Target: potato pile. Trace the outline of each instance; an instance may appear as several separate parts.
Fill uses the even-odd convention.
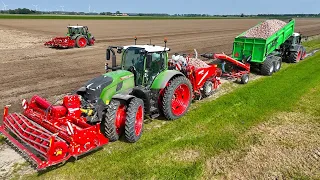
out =
[[[249,38],[259,38],[266,39],[279,30],[284,27],[287,23],[283,21],[274,19],[272,20],[267,20],[263,22],[259,25],[248,30],[248,32],[247,30],[243,36]]]
[[[196,68],[204,68],[209,67],[209,65],[203,61],[199,59],[193,58],[189,58],[189,60],[188,64],[194,66]]]

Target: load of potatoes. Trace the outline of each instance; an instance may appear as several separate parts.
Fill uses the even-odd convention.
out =
[[[267,20],[256,26],[250,29],[243,34],[244,37],[251,38],[259,38],[266,39],[278,31],[286,25],[287,23],[283,21],[275,19],[271,19],[273,20]]]

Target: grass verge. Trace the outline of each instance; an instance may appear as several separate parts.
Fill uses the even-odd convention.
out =
[[[320,49],[320,37],[316,37],[315,39],[308,41],[307,41],[302,44],[306,47],[307,51],[307,52],[311,52],[309,51],[316,49]]]
[[[221,97],[211,102],[206,102],[198,108],[192,110],[184,117],[176,121],[168,123],[164,123],[160,128],[154,128],[149,130],[144,133],[142,138],[138,143],[132,144],[121,142],[111,143],[102,150],[81,159],[73,163],[68,163],[60,168],[41,175],[37,174],[25,177],[32,179],[37,177],[47,179],[113,179],[160,178],[171,179],[198,178],[203,175],[205,160],[222,152],[239,149],[241,145],[239,137],[253,127],[264,121],[277,112],[290,111],[304,94],[308,92],[320,82],[320,68],[318,65],[320,62],[320,55],[319,53],[312,57],[307,59],[298,64],[294,64],[272,76],[257,80],[235,90],[234,92]]]

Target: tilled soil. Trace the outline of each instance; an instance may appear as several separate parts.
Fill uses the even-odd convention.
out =
[[[168,45],[171,49],[171,54],[177,52],[192,53],[195,47],[199,53],[218,52],[231,53],[233,38],[263,20],[253,19],[233,20],[131,20],[113,21],[95,20],[0,20],[0,108],[7,104],[12,104],[10,111],[21,111],[20,105],[21,99],[25,98],[29,99],[36,94],[48,98],[51,102],[57,100],[61,95],[75,90],[90,79],[104,73],[105,49],[111,45],[126,45],[134,43],[133,39],[134,35],[138,37],[138,44],[148,44],[152,39],[152,44],[163,45],[163,38],[168,37]],[[64,36],[66,32],[66,27],[68,24],[72,25],[76,24],[83,25],[87,25],[97,40],[96,45],[82,49],[74,49],[60,50],[43,47],[43,43],[55,36]],[[320,19],[297,19],[297,32],[301,32],[304,36],[319,34],[320,24]],[[15,159],[7,163],[6,167],[4,170],[3,177],[9,177],[8,172],[11,172],[15,163],[21,162],[21,157],[13,155]],[[0,149],[2,153],[10,152],[7,147],[2,145]],[[2,158],[5,157],[1,155],[0,159],[4,162]]]

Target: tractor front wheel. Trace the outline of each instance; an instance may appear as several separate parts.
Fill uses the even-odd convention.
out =
[[[142,134],[143,129],[144,117],[144,101],[138,98],[133,98],[130,102],[127,109],[125,125],[125,136],[127,141],[132,143],[137,142],[140,138]]]
[[[122,132],[125,125],[126,117],[126,107],[124,103],[117,100],[112,100],[108,106],[104,115],[103,118],[101,125],[101,129],[104,135],[108,138],[110,142],[113,142],[118,140]]]
[[[84,36],[80,36],[76,38],[76,44],[78,48],[83,48],[87,46],[87,40]]]
[[[169,82],[169,84],[165,89],[165,90],[162,102],[162,109],[165,116],[168,120],[174,120],[179,118],[184,115],[187,111],[191,103],[192,97],[192,86],[190,82],[186,77],[182,76],[175,78]]]

